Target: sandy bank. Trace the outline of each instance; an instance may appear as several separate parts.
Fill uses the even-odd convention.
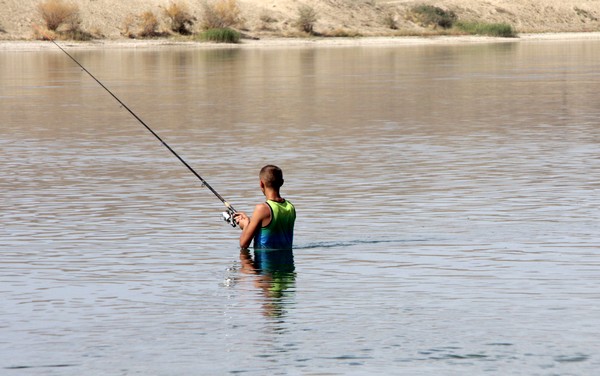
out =
[[[600,40],[600,32],[590,32],[588,33],[559,33],[523,34],[516,38],[500,38],[480,36],[447,36],[425,37],[371,37],[349,38],[266,38],[258,40],[244,40],[239,44],[223,44],[183,41],[177,41],[165,39],[150,39],[98,40],[86,42],[62,41],[57,42],[63,47],[70,49],[139,48],[183,47],[212,49],[221,48],[283,48],[306,47],[332,47],[361,46],[365,47],[390,46],[439,45],[463,44],[500,43],[516,43],[530,41]],[[0,51],[30,51],[52,49],[57,49],[50,41],[0,41]]]

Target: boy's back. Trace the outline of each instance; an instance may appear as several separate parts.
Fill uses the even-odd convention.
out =
[[[237,213],[234,218],[242,230],[240,237],[240,246],[243,248],[248,248],[254,239],[254,249],[292,249],[294,224],[296,217],[296,213],[294,205],[280,196],[280,187],[284,184],[283,173],[279,167],[272,165],[267,165],[262,168],[259,175],[260,181],[260,187],[267,200],[266,202],[256,205],[252,217],[248,217],[245,213]]]

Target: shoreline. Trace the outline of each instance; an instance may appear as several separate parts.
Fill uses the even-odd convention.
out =
[[[403,46],[448,45],[497,43],[514,43],[528,41],[600,40],[600,32],[555,32],[551,33],[541,33],[521,34],[515,38],[508,38],[481,36],[407,36],[391,37],[387,36],[377,37],[351,37],[279,38],[275,37],[255,40],[249,39],[243,39],[239,44],[230,44],[162,39],[101,39],[83,42],[79,41],[65,40],[56,41],[61,46],[78,49],[131,48],[135,49],[142,48],[187,47],[213,49],[242,48],[292,48],[315,47],[380,47]],[[37,51],[57,48],[50,41],[30,40],[0,40],[0,51]]]

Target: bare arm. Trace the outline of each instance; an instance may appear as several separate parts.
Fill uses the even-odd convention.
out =
[[[260,228],[265,223],[269,223],[271,214],[267,204],[263,203],[256,205],[252,217],[248,218],[246,214],[242,213],[237,214],[235,218],[242,230],[242,234],[240,236],[240,247],[244,249],[249,247],[258,228]]]

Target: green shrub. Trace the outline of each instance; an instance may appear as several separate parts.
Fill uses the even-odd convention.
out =
[[[461,21],[456,23],[456,28],[467,33],[471,34],[492,36],[499,37],[516,37],[517,35],[512,26],[508,24],[504,23],[494,23],[472,22],[465,22]]]
[[[165,16],[169,19],[171,31],[184,35],[188,35],[191,34],[191,30],[196,19],[189,11],[188,7],[183,4],[175,2],[171,2],[169,6],[164,9]]]
[[[203,11],[202,28],[206,30],[215,29],[223,29],[238,25],[242,22],[241,11],[236,0],[218,0],[211,2],[207,1],[203,3]]]
[[[296,22],[296,26],[302,31],[313,35],[314,29],[314,25],[318,18],[317,14],[314,8],[307,5],[301,5],[298,9],[298,18]]]
[[[451,28],[457,19],[457,15],[452,11],[448,10],[448,11],[438,7],[429,5],[418,5],[410,9],[415,19],[423,25],[426,26],[432,26],[436,27],[438,26],[447,29]]]
[[[78,6],[74,4],[69,4],[61,0],[46,0],[46,1],[39,3],[37,8],[40,15],[45,23],[48,30],[55,31],[61,26],[65,24],[69,24],[69,29],[73,29],[76,24],[77,28],[78,28],[81,21]]]
[[[241,38],[241,34],[233,29],[227,28],[217,28],[215,29],[209,29],[202,32],[199,36],[200,40],[221,43],[239,43]]]

